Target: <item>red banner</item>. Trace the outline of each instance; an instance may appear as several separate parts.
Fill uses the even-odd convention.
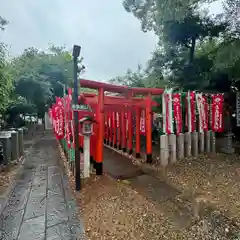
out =
[[[53,104],[52,109],[52,120],[53,130],[56,135],[56,104]]]
[[[186,123],[189,132],[194,132],[195,130],[196,115],[195,112],[196,111],[195,106],[195,92],[188,92],[186,98],[186,111],[187,109],[186,116]]]
[[[56,117],[57,115],[57,126],[56,130],[57,138],[60,139],[64,138],[64,109],[63,100],[61,98],[57,98],[56,105],[57,103],[57,107],[56,109],[57,113]]]
[[[118,111],[116,114],[116,118],[117,128],[121,127],[120,126],[120,115]]]
[[[70,116],[71,105],[69,96],[67,96],[65,97],[66,109],[66,134],[65,133],[67,144],[69,150],[71,146],[71,140],[70,142],[71,135],[71,131]]]
[[[182,120],[182,116],[181,101],[181,95],[180,93],[177,93],[173,94],[173,104],[174,118],[176,125],[176,134],[179,135],[182,131],[183,124]]]
[[[204,116],[203,123],[202,127],[203,125],[203,130],[206,131],[208,131],[208,116],[209,118],[208,113],[208,103],[206,95],[205,97],[204,95],[202,99],[203,103],[203,108],[204,112],[203,114]]]
[[[223,132],[223,105],[224,99],[222,94],[214,94],[216,95],[212,95],[212,130],[215,132]]]
[[[195,94],[196,93],[192,92],[190,94],[190,98],[191,114],[191,128],[192,126],[191,132],[194,132],[195,130],[196,115],[195,100]]]
[[[202,96],[204,95],[201,93],[197,93],[196,95],[196,99],[197,105],[199,116],[199,132],[207,131],[208,129],[208,104],[206,96]]]
[[[140,122],[140,134],[145,135],[146,133],[146,123],[145,110],[143,110],[141,111]]]
[[[70,141],[68,145],[70,145],[71,139],[72,137],[72,143],[74,148],[75,146],[74,131],[73,117],[73,113],[71,105],[72,103],[72,88],[68,88],[68,107],[69,107],[68,111],[69,117],[68,115],[69,120],[68,125],[69,123],[69,141]]]

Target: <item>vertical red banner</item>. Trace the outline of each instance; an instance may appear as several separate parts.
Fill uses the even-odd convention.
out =
[[[145,117],[146,113],[145,115],[145,110],[141,110],[140,123],[140,134],[142,135],[146,135],[146,115]]]
[[[195,92],[191,92],[190,94],[190,98],[191,114],[191,132],[194,132],[195,131],[196,115],[195,100]]]
[[[196,116],[195,99],[195,92],[188,92],[186,98],[186,123],[189,132],[194,132],[195,130]]]
[[[181,95],[180,93],[176,93],[174,94],[173,95],[173,104],[174,118],[176,125],[176,134],[179,135],[182,131],[183,124],[182,117],[181,100]]]
[[[71,145],[70,138],[71,130],[69,114],[70,110],[70,101],[69,96],[66,96],[65,100],[66,106],[66,111],[65,109],[66,113],[66,138],[68,149],[70,149]]]
[[[204,131],[208,131],[208,121],[209,115],[208,108],[209,110],[208,104],[208,100],[206,96],[203,96],[202,100],[203,102],[203,109],[204,113],[203,124],[203,129]]]
[[[224,98],[222,94],[216,94],[212,95],[212,131],[217,132],[223,132],[223,108]]]
[[[70,127],[69,136],[71,140],[72,138],[72,144],[74,149],[75,147],[75,140],[74,135],[75,137],[74,131],[75,133],[74,129],[73,116],[73,111],[71,106],[72,102],[72,89],[70,88],[68,88],[69,105],[69,123]]]
[[[56,101],[57,105],[57,138],[60,139],[64,138],[64,114],[63,99],[59,98],[57,98],[57,103]]]

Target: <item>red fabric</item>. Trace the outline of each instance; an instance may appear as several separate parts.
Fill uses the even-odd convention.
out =
[[[212,95],[212,130],[215,132],[223,132],[223,105],[224,99],[222,94],[214,94],[216,95]]]
[[[181,94],[179,93],[175,93],[177,94],[173,94],[173,105],[174,117],[176,125],[176,134],[179,135],[182,131],[183,124],[182,117],[181,99]]]
[[[140,122],[140,134],[142,135],[146,135],[146,117],[145,110],[143,110],[141,111]]]

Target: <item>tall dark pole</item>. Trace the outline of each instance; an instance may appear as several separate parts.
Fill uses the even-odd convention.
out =
[[[79,136],[78,129],[78,111],[75,110],[74,112],[74,116],[75,134],[75,175],[76,191],[79,191],[81,188],[80,163],[80,156],[79,141],[78,134]],[[78,58],[80,54],[81,47],[77,45],[74,45],[73,50],[73,62],[74,80],[74,89],[73,104],[77,105],[78,103],[78,80],[77,76],[78,70]]]

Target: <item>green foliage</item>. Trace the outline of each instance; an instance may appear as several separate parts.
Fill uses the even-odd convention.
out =
[[[201,3],[206,2],[206,0],[124,0],[123,5],[126,11],[131,13],[141,21],[142,25],[142,30],[145,31],[154,30],[157,35],[161,35],[160,34],[162,30],[162,25],[167,21],[182,21],[188,14],[190,9],[197,9]]]
[[[150,88],[155,87],[162,88],[166,87],[169,83],[163,79],[163,76],[159,74],[155,74],[154,72],[150,73],[149,71],[143,70],[141,66],[139,65],[136,71],[134,73],[132,70],[128,69],[125,75],[116,77],[110,80],[110,84],[111,83],[128,86],[131,87],[135,87]]]
[[[0,112],[3,113],[10,103],[10,96],[13,89],[13,87],[11,75],[9,72],[9,66],[6,60],[6,55],[7,53],[5,45],[0,43]]]
[[[229,22],[232,31],[236,31],[238,34],[239,36],[240,32],[240,0],[225,0],[224,3],[225,17],[228,22]]]
[[[239,22],[239,0],[224,0],[225,12],[220,16],[215,17],[210,16],[201,8],[201,4],[215,1],[199,0],[153,0],[149,1],[145,0],[125,0],[123,3],[125,10],[131,13],[142,22],[142,31],[154,31],[159,38],[159,43],[157,48],[149,62],[147,68],[147,72],[156,76],[160,76],[172,86],[182,89],[195,89],[205,91],[229,91],[232,85],[237,86],[240,78],[239,51]]]
[[[70,87],[73,87],[73,74],[72,57],[65,47],[51,45],[47,51],[39,51],[38,49],[32,48],[25,49],[21,55],[12,59],[11,61],[7,61],[7,50],[4,44],[0,43],[0,113],[6,113],[8,116],[8,120],[13,121],[19,114],[28,113],[36,113],[39,117],[43,117],[45,112],[50,104],[54,101],[56,96],[63,96],[63,84]],[[0,30],[4,30],[8,22],[0,16]],[[83,59],[80,59],[79,62],[80,64]]]
[[[240,67],[239,69],[240,63],[240,39],[231,39],[229,40],[224,41],[220,44],[219,45],[218,52],[216,53],[215,66],[216,71],[221,71],[227,72],[233,76],[234,77],[240,77]]]
[[[18,57],[14,58],[11,64],[12,72],[15,81],[15,93],[25,98],[27,102],[32,104],[36,106],[38,116],[43,117],[44,113],[47,109],[48,105],[55,101],[55,96],[63,96],[63,88],[62,83],[72,87],[73,83],[72,58],[69,52],[63,47],[59,47],[51,45],[47,52],[41,52],[36,49],[32,48],[26,49],[23,54]]]
[[[3,30],[1,31],[5,30],[6,25],[8,24],[7,20],[6,20],[0,16],[0,30]]]
[[[129,68],[124,76],[119,76],[110,80],[110,84],[111,83],[128,86],[131,87],[145,87],[144,80],[144,76],[145,78],[144,72],[141,67],[142,66],[138,66],[138,68],[136,72],[134,72],[131,70]]]

